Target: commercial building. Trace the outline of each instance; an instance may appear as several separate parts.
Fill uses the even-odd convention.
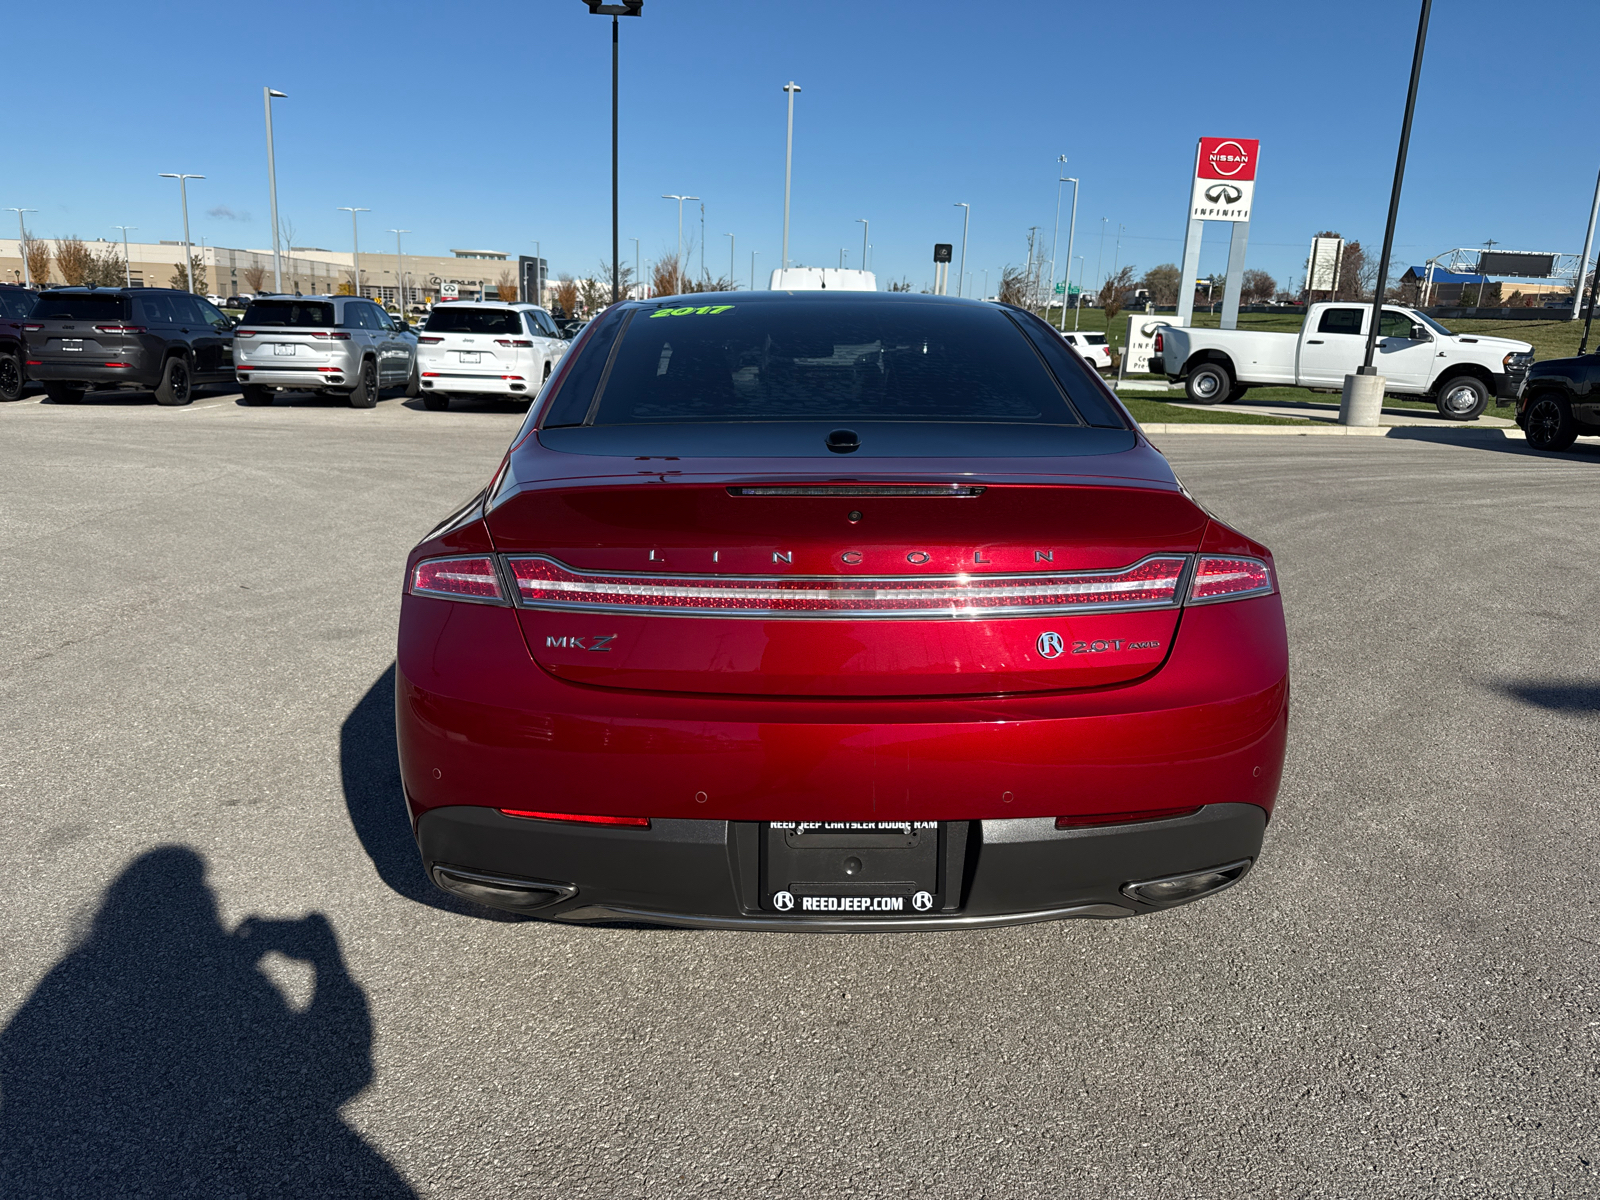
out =
[[[500,285],[518,288],[519,260],[505,251],[462,249],[445,256],[404,254],[404,284],[408,303],[428,303],[438,298],[449,284],[461,298],[497,298]],[[237,249],[196,244],[193,249],[202,261],[204,292],[224,296],[274,290],[271,249]],[[353,253],[313,247],[295,247],[280,254],[283,292],[307,294],[330,294],[353,285]],[[128,243],[125,279],[135,286],[172,287],[184,255],[181,242],[162,241],[157,243]],[[399,297],[401,260],[392,246],[386,252],[381,246],[361,251],[361,294],[393,304]],[[0,239],[0,281],[21,283],[25,275],[19,239]],[[66,282],[54,260],[55,242],[42,238],[53,250],[49,280],[33,279],[34,284]],[[85,243],[98,254],[112,248],[121,256],[123,243],[100,239]]]

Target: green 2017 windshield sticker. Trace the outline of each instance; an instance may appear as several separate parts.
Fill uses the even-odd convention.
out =
[[[735,305],[717,305],[715,306],[687,307],[668,309],[660,309],[651,314],[651,318],[693,315],[710,315],[719,314],[733,309]]]

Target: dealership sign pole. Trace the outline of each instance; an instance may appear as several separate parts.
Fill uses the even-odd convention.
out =
[[[1178,302],[1178,325],[1192,323],[1194,303],[1193,279],[1197,278],[1204,221],[1224,221],[1232,224],[1221,328],[1236,328],[1259,152],[1259,140],[1203,137],[1198,142],[1192,182]]]

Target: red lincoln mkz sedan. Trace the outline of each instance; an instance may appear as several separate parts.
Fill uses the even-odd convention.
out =
[[[1289,697],[1284,616],[1270,552],[1201,509],[1093,371],[1034,315],[995,304],[902,294],[745,292],[619,303],[590,324],[545,389],[488,486],[410,553],[399,633],[397,726],[405,793],[426,871],[439,887],[487,905],[567,921],[636,921],[700,927],[829,931],[974,927],[1065,917],[1124,917],[1191,901],[1237,883],[1256,859],[1280,781]]]

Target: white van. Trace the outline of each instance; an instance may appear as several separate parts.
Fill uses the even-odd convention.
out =
[[[869,271],[850,269],[802,267],[775,269],[772,273],[770,285],[771,290],[818,290],[877,291],[875,274]]]

